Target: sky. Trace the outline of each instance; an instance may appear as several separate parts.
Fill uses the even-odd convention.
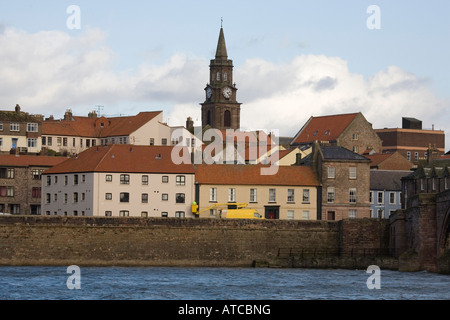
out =
[[[333,0],[302,1],[296,0],[231,0],[227,1],[181,0],[152,1],[60,0],[0,0],[0,110],[13,110],[18,103],[25,112],[61,118],[67,109],[80,116],[95,110],[106,116],[134,115],[142,111],[164,111],[164,121],[173,126],[184,125],[187,117],[191,115],[196,125],[201,125],[201,104],[205,99],[205,87],[209,79],[209,63],[214,57],[222,20],[229,57],[234,62],[234,78],[238,91],[237,99],[241,104],[241,126],[243,130],[257,129],[277,132],[282,136],[294,136],[311,116],[361,112],[375,129],[401,127],[403,117],[413,117],[423,121],[423,128],[450,131],[450,18],[450,0],[415,1]],[[450,150],[450,141],[446,138],[446,151]]]

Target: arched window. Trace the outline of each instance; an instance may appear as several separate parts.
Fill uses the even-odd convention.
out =
[[[217,72],[217,81],[221,81],[221,72]]]
[[[224,114],[224,127],[231,127],[231,112],[228,110],[226,110]]]
[[[227,74],[225,71],[223,77],[224,81],[227,81]]]

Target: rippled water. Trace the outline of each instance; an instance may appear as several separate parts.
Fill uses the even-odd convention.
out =
[[[67,281],[71,274],[67,274],[67,268],[59,267],[0,267],[0,300],[7,300],[178,300],[300,300],[321,299],[360,300],[387,299],[392,300],[415,299],[450,300],[450,276],[424,272],[412,273],[404,273],[388,270],[381,270],[380,280],[381,288],[371,290],[367,288],[367,280],[372,275],[363,270],[353,270],[283,269],[186,268],[150,268],[86,267],[80,269],[81,290],[68,290]]]

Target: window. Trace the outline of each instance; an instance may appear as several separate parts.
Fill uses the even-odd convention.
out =
[[[79,179],[78,175],[74,175],[73,178],[73,183],[74,185],[78,185],[79,182],[78,177]]]
[[[46,204],[50,204],[51,202],[51,194],[47,193],[46,196]],[[3,196],[3,194],[0,195]]]
[[[141,196],[141,202],[144,203],[148,203],[148,195],[147,193],[143,193]]]
[[[357,218],[357,210],[355,209],[350,209],[348,213],[348,217],[351,218]]]
[[[128,211],[122,210],[124,211],[120,211],[119,214],[120,217],[128,217],[129,215],[129,211]]]
[[[64,185],[67,186],[68,184],[68,176],[65,176],[64,179]]]
[[[3,123],[0,123],[0,131],[3,131]]]
[[[86,175],[82,175],[82,183],[85,183],[86,181]]]
[[[250,202],[255,203],[257,202],[257,189],[255,188],[251,188],[250,191]]]
[[[63,146],[66,147],[67,147],[68,143],[68,139],[66,137],[64,138],[63,139]]]
[[[333,211],[328,211],[327,214],[327,220],[334,221],[335,219],[335,212]]]
[[[168,212],[162,212],[161,215],[161,217],[166,218],[168,217]]]
[[[142,185],[148,185],[149,183],[149,176],[147,175],[143,175],[142,178]]]
[[[358,140],[358,134],[357,133],[353,133],[352,136],[352,140],[355,140],[353,141]]]
[[[210,188],[210,200],[208,201],[213,202],[217,202],[217,188]]]
[[[303,192],[303,203],[310,203],[310,190],[308,189],[304,189]]]
[[[168,194],[162,194],[162,201],[168,201]]]
[[[112,179],[113,181],[112,175],[106,175],[105,180],[107,182],[112,182]]]
[[[269,202],[276,202],[276,189],[272,188],[270,189],[269,190]]]
[[[154,138],[150,138],[150,146],[153,146],[155,143]]]
[[[359,151],[359,147],[357,146],[353,146],[353,151],[354,153],[358,153]]]
[[[15,169],[13,168],[0,168],[0,178],[3,179],[14,179],[15,175]]]
[[[310,218],[310,211],[308,210],[303,210],[302,213],[302,220],[309,220]]]
[[[14,131],[16,132],[20,131],[20,124],[18,123],[11,123],[10,126],[10,131]]]
[[[57,146],[61,146],[62,142],[62,138],[61,137],[57,137]]]
[[[129,201],[129,193],[120,193],[120,202],[123,203],[128,203]]]
[[[162,176],[162,183],[168,183],[169,181],[169,177],[167,176]]]
[[[236,189],[234,188],[229,188],[228,191],[228,202],[235,202],[236,200]]]
[[[410,161],[411,161],[411,152],[408,151],[407,154],[407,160]]]
[[[143,218],[147,218],[148,216],[148,212],[144,211],[141,212],[141,217]]]
[[[52,146],[52,137],[48,137],[47,140],[47,144],[48,146]]]
[[[221,80],[221,73],[219,72],[217,72],[217,76],[216,80],[219,81]]]
[[[46,176],[46,184],[47,186],[51,186],[51,176]]]
[[[335,167],[328,167],[328,179],[334,179],[335,177]]]
[[[357,172],[356,167],[350,167],[349,170],[349,179],[356,179],[357,177]]]
[[[75,147],[76,145],[76,138],[73,138],[72,141],[72,146]]]
[[[105,200],[112,200],[112,193],[106,193],[105,196]]]
[[[294,210],[288,210],[287,213],[287,219],[292,220],[294,219]]]
[[[335,201],[335,189],[334,187],[331,187],[327,188],[327,202],[330,203],[334,203]]]
[[[64,195],[64,204],[67,204],[68,202],[68,195],[66,192]]]
[[[415,152],[414,157],[415,161],[418,161],[419,159],[419,153],[417,152]]]
[[[28,148],[36,148],[37,146],[37,139],[35,138],[28,138],[27,140],[27,144]]]
[[[38,132],[38,124],[36,123],[27,123],[27,132]]]
[[[167,139],[165,138],[164,137],[161,141],[163,142],[161,144],[164,146],[168,145],[167,144]]]
[[[78,193],[74,193],[73,196],[73,203],[78,203]]]
[[[176,179],[176,185],[179,186],[184,186],[185,184],[185,176],[177,176]]]
[[[122,174],[120,177],[120,184],[125,185],[131,184],[130,183],[130,176],[126,174]]]
[[[294,202],[295,200],[295,193],[294,189],[288,189],[287,203],[288,202]]]
[[[41,196],[41,188],[39,187],[33,187],[32,190],[32,197],[35,198],[40,198]]]
[[[111,217],[112,215],[112,211],[105,211],[105,216],[107,217]]]
[[[54,195],[54,202],[57,202],[58,201],[58,197],[56,193]]]
[[[357,192],[356,188],[350,188],[349,191],[349,202],[352,203],[356,203],[357,201]]]
[[[183,193],[177,193],[176,196],[176,203],[185,203],[185,194]]]
[[[44,170],[40,169],[33,169],[32,172],[33,180],[41,180],[41,175]]]
[[[378,204],[383,204],[384,202],[384,193],[379,191],[378,193],[377,191],[377,198]]]
[[[373,203],[373,191],[370,191],[369,194],[369,200],[372,205]]]
[[[184,218],[185,216],[185,212],[183,211],[178,211],[175,213],[175,217],[178,218]]]
[[[389,202],[391,204],[395,204],[396,202],[396,196],[395,192],[390,192],[389,195],[389,199],[390,197]]]

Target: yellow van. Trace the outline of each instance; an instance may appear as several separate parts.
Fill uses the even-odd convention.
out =
[[[227,210],[222,210],[222,212],[221,217],[225,219],[266,219],[260,215],[256,210],[252,209],[225,209]]]

